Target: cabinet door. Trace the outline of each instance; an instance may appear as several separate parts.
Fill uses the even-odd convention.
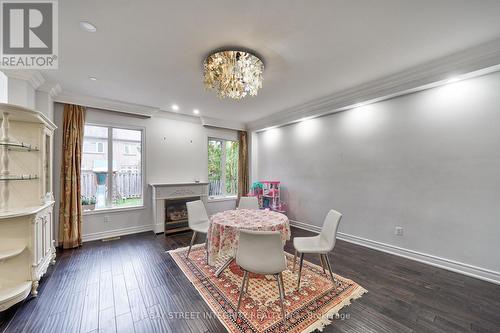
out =
[[[44,236],[43,240],[44,246],[44,256],[48,255],[51,250],[52,242],[52,212],[50,212],[45,216],[44,227]]]
[[[53,154],[52,150],[53,144],[53,132],[46,128],[44,128],[42,134],[42,146],[41,144],[42,152],[41,156],[42,158],[42,168],[41,172],[42,176],[42,197],[46,197],[47,193],[53,194],[52,183],[52,172],[53,174],[52,166]]]
[[[40,263],[42,259],[44,254],[43,243],[43,220],[41,215],[37,215],[34,220],[33,227],[33,263],[35,266],[39,264]]]

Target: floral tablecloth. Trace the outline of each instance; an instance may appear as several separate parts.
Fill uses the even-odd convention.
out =
[[[266,210],[254,210],[241,209],[237,210],[231,210],[218,213],[212,216],[208,234],[208,255],[209,265],[215,265],[219,258],[226,258],[229,256],[235,256],[238,245],[239,233],[240,229],[266,231],[280,231],[282,236],[283,244],[290,239],[291,232],[288,218],[283,214],[277,212]]]

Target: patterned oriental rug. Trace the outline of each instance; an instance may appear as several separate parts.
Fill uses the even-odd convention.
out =
[[[203,244],[199,244],[192,247],[189,260],[185,258],[187,251],[187,247],[169,251],[171,256],[229,332],[284,332],[307,333],[322,329],[331,323],[341,308],[350,304],[351,300],[359,298],[368,291],[351,280],[335,275],[336,286],[334,286],[328,274],[324,274],[321,267],[304,260],[300,292],[296,291],[298,264],[295,273],[290,272],[293,262],[293,255],[286,253],[288,262],[288,270],[283,273],[286,295],[285,301],[286,321],[282,320],[279,294],[276,280],[273,276],[250,275],[250,285],[243,298],[239,317],[235,315],[243,273],[234,261],[217,279],[214,272],[225,261],[218,262],[216,266],[207,266],[206,261],[206,252]]]

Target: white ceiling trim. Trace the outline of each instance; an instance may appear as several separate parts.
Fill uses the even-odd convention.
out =
[[[51,98],[55,98],[62,90],[61,86],[57,83],[55,84],[47,82],[44,83],[36,90],[41,91],[47,93]]]
[[[201,121],[203,126],[222,128],[226,129],[239,130],[246,130],[246,128],[245,123],[223,119],[214,118],[210,117],[206,117],[202,116]]]
[[[258,131],[273,127],[283,126],[305,118],[311,118],[325,115],[345,110],[367,102],[371,103],[418,91],[432,87],[433,83],[445,81],[451,77],[465,75],[472,72],[483,74],[499,70],[496,65],[500,64],[500,38],[496,40],[420,65],[398,73],[351,88],[295,107],[289,108],[251,122],[247,123],[247,128],[251,131]]]
[[[45,79],[40,72],[31,70],[12,70],[2,69],[2,71],[7,77],[21,80],[26,81],[31,85],[34,90],[38,89],[45,81]]]
[[[105,98],[69,93],[64,91],[58,95],[54,99],[55,102],[82,105],[88,107],[136,115],[151,117],[159,111],[159,108],[143,105],[124,102]]]
[[[110,111],[143,116],[149,118],[155,115],[160,116],[168,116],[189,119],[196,119],[200,121],[203,126],[217,127],[220,128],[236,130],[245,130],[245,124],[246,123],[208,117],[200,117],[192,115],[173,112],[154,107],[119,101],[103,98],[91,96],[87,96],[65,92],[63,92],[55,96],[54,100],[55,102],[81,105],[88,107]]]

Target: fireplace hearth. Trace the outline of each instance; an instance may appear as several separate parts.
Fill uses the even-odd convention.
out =
[[[169,234],[189,230],[188,223],[188,217],[186,203],[191,201],[200,200],[200,197],[191,197],[187,198],[169,199],[165,200],[165,234]]]
[[[206,206],[208,195],[208,182],[193,182],[191,183],[151,183],[149,184],[152,189],[152,193],[153,229],[156,234],[165,232],[165,235],[188,230],[186,202],[197,200],[201,200]]]

